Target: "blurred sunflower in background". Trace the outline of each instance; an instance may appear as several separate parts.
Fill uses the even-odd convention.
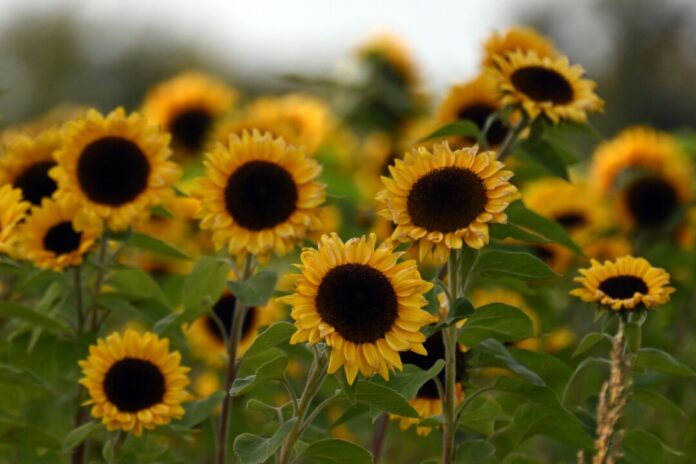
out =
[[[182,417],[186,411],[181,404],[192,397],[185,389],[189,382],[187,375],[189,369],[180,365],[181,357],[178,351],[169,352],[169,340],[148,332],[141,334],[133,330],[128,330],[123,334],[113,333],[104,339],[98,339],[96,345],[90,346],[90,353],[87,359],[79,362],[84,376],[79,382],[88,390],[90,398],[85,404],[92,405],[92,416],[101,420],[108,430],[122,430],[138,436],[142,434],[143,429],[151,429]]]
[[[423,343],[426,337],[419,331],[423,326],[435,321],[435,317],[421,309],[428,303],[424,295],[432,288],[432,284],[422,280],[415,261],[398,262],[401,253],[395,253],[389,245],[376,246],[376,238],[373,234],[344,242],[335,234],[321,237],[317,249],[307,248],[301,254],[300,274],[295,283],[295,293],[277,300],[291,306],[291,315],[297,329],[291,340],[292,344],[306,342],[313,344],[323,341],[331,348],[328,372],[333,373],[343,366],[347,381],[352,385],[358,372],[367,377],[377,373],[388,380],[390,370],[403,368],[399,352],[410,350],[426,355]]]
[[[551,41],[536,30],[529,27],[512,27],[502,33],[497,32],[492,34],[489,39],[485,41],[483,48],[484,55],[482,61],[482,66],[487,67],[496,66],[496,57],[504,57],[510,53],[518,51],[525,53],[529,51],[534,51],[540,58],[555,58],[560,55]]]
[[[27,212],[32,204],[22,200],[22,194],[21,190],[13,188],[9,185],[0,186],[0,254],[14,256],[16,253],[15,245],[19,237],[17,228],[21,221],[25,219]]]
[[[178,166],[170,161],[169,136],[160,132],[156,126],[149,125],[143,116],[137,113],[127,115],[121,107],[104,116],[95,111],[90,111],[86,119],[73,121],[66,126],[63,135],[62,148],[54,154],[58,163],[49,173],[58,183],[57,197],[69,199],[104,220],[111,230],[124,230],[137,218],[148,215],[150,208],[173,196],[172,186],[180,174]]]

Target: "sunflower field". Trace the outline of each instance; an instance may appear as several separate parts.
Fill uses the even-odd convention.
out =
[[[280,94],[247,94],[215,74],[190,68],[153,85],[138,104],[104,109],[67,103],[27,121],[1,128],[0,174],[0,463],[410,464],[696,463],[696,398],[693,342],[696,251],[695,138],[639,125],[605,136],[591,122],[596,115],[621,110],[604,104],[601,87],[548,38],[529,26],[496,31],[482,44],[479,76],[453,85],[441,98],[430,94],[409,49],[396,35],[375,35],[353,49],[349,71],[331,79],[294,77],[295,90]]]

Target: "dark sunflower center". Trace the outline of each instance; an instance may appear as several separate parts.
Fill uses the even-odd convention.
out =
[[[274,163],[265,161],[250,161],[240,167],[229,177],[225,192],[225,200],[227,210],[237,223],[247,229],[255,231],[271,228],[287,220],[295,210],[298,197],[297,187],[290,173],[280,166]]]
[[[401,352],[400,355],[403,363],[415,365],[421,369],[426,370],[430,369],[440,359],[445,359],[445,350],[441,330],[432,335],[425,341],[424,346],[428,354],[424,356],[411,351]],[[439,394],[434,380],[428,380],[419,390],[416,395],[418,398],[435,399],[439,398]],[[456,380],[460,381],[465,373],[465,355],[459,350],[457,350],[456,357]],[[445,374],[444,369],[438,374],[438,378],[444,386],[445,380]]]
[[[165,393],[165,379],[160,369],[149,361],[133,358],[125,358],[114,363],[105,376],[103,386],[106,398],[122,412],[135,412],[145,409],[161,402]]]
[[[213,119],[209,112],[202,109],[190,109],[177,114],[170,123],[170,130],[175,141],[189,150],[194,151],[200,150],[203,146],[206,136],[212,125]]]
[[[48,230],[43,239],[43,248],[58,255],[66,254],[75,251],[79,248],[81,239],[81,232],[75,231],[71,221],[65,221],[55,225]]]
[[[234,295],[230,294],[225,294],[217,301],[213,308],[213,312],[224,328],[224,334],[221,330],[220,325],[212,316],[205,316],[206,327],[213,336],[220,341],[224,342],[230,333],[235,307],[236,299]],[[242,338],[245,338],[250,333],[256,318],[256,308],[252,307],[247,309],[242,328]]]
[[[396,294],[388,278],[381,272],[367,265],[350,263],[334,267],[324,277],[319,286],[315,302],[322,320],[334,327],[343,338],[354,343],[370,343],[382,338],[390,331],[398,315],[398,303]]]
[[[460,109],[457,114],[458,120],[469,120],[475,123],[481,129],[483,129],[489,117],[496,112],[495,108],[489,105],[483,104],[475,104]],[[496,119],[490,126],[486,135],[486,139],[489,146],[499,145],[504,139],[508,131],[504,124],[500,121]]]
[[[90,200],[94,202],[116,207],[127,203],[133,200],[146,190],[151,169],[147,158],[138,145],[131,141],[120,137],[108,136],[97,140],[89,144],[80,155],[77,167],[77,176],[81,189]]]
[[[631,275],[621,275],[608,278],[600,283],[599,289],[608,296],[615,299],[625,299],[633,297],[634,293],[647,294],[648,292],[648,287],[642,278]]]
[[[661,177],[653,176],[647,176],[639,179],[628,185],[625,192],[628,209],[631,214],[639,226],[648,227],[658,227],[666,224],[679,207],[679,201],[676,191],[671,184]]]
[[[574,92],[572,87],[565,77],[553,70],[540,66],[529,66],[518,69],[511,74],[511,81],[514,87],[519,91],[523,93],[533,100],[539,102],[545,102],[549,101],[555,104],[566,104],[572,101],[574,97]]]
[[[413,186],[407,200],[407,209],[414,225],[421,227],[429,231],[450,232],[467,227],[480,214],[485,211],[485,207],[487,200],[486,189],[481,179],[474,173],[466,169],[455,167],[447,167],[435,170],[420,178]]]
[[[573,230],[581,227],[585,225],[587,221],[584,215],[580,213],[566,213],[555,217],[555,220],[559,223],[565,228],[569,230]]]
[[[51,160],[37,163],[30,166],[21,173],[15,180],[13,184],[14,188],[19,188],[22,192],[23,198],[34,205],[40,205],[42,198],[49,198],[55,191],[57,187],[56,181],[48,175],[48,171],[57,164]]]

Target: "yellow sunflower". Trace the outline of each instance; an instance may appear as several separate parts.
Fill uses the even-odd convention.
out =
[[[347,381],[352,385],[359,370],[365,377],[378,373],[387,380],[390,370],[403,368],[398,352],[412,350],[425,355],[423,344],[425,337],[420,331],[423,326],[435,320],[434,316],[421,309],[427,304],[424,294],[432,288],[432,284],[422,280],[415,261],[411,260],[397,263],[400,254],[387,245],[376,246],[376,238],[373,233],[368,237],[354,238],[344,243],[336,234],[321,237],[317,249],[304,249],[301,255],[300,274],[295,283],[295,293],[278,300],[292,306],[291,314],[297,330],[291,339],[291,343],[309,342],[313,345],[323,340],[331,349],[328,373],[334,373],[343,365]]]
[[[606,193],[618,193],[619,199],[618,204],[619,214],[623,224],[630,228],[660,228],[666,225],[674,216],[676,212],[693,199],[693,168],[687,156],[683,153],[673,136],[647,127],[633,127],[623,131],[613,139],[600,145],[595,152],[594,156],[591,176],[600,190]]]
[[[25,217],[31,205],[27,202],[22,200],[22,194],[21,190],[13,188],[9,185],[0,186],[0,254],[6,254],[12,256],[16,254],[15,245],[19,237],[18,230],[18,226]]]
[[[50,177],[48,173],[56,164],[53,154],[60,146],[61,141],[59,131],[55,129],[48,129],[33,137],[25,135],[18,135],[8,147],[4,155],[0,160],[0,185],[9,184],[21,190],[23,198],[34,205],[40,205],[43,198],[50,198],[56,190],[57,185],[54,179]]]
[[[62,148],[54,154],[58,163],[49,173],[58,183],[57,197],[68,197],[104,220],[111,230],[122,230],[128,227],[137,217],[147,215],[151,207],[173,196],[172,185],[180,174],[178,166],[170,161],[169,136],[160,133],[157,127],[148,124],[138,112],[127,115],[121,107],[104,116],[95,111],[90,111],[86,119],[69,123],[64,131]]]
[[[189,71],[180,74],[154,87],[147,95],[143,104],[143,113],[150,123],[159,125],[166,131],[171,133],[175,150],[186,154],[197,153],[204,147],[216,120],[229,111],[238,98],[238,93],[233,89],[215,77],[198,72]]]
[[[484,56],[482,60],[482,65],[487,67],[496,65],[495,58],[499,56],[504,57],[509,53],[518,51],[523,52],[534,51],[540,57],[556,58],[559,54],[552,42],[533,28],[525,27],[513,27],[501,34],[497,32],[491,35],[489,39],[484,43]]]
[[[397,37],[391,34],[383,33],[373,37],[364,44],[358,50],[358,57],[367,60],[377,60],[380,64],[387,65],[390,69],[388,70],[390,77],[406,87],[417,87],[420,83],[420,78],[418,70],[414,60],[405,44]]]
[[[520,107],[532,120],[541,114],[556,123],[563,119],[578,122],[586,122],[588,112],[602,111],[604,102],[594,92],[596,85],[593,81],[583,78],[585,72],[580,65],[570,65],[567,58],[562,56],[557,58],[541,57],[534,51],[525,52],[518,51],[510,53],[504,57],[495,57],[496,66],[488,67],[486,71],[501,99],[502,106]]]
[[[626,238],[619,236],[608,236],[594,239],[590,241],[583,246],[583,251],[587,257],[594,259],[598,261],[614,260],[622,256],[629,255],[632,251],[632,247],[630,243]]]
[[[178,351],[169,352],[169,340],[159,338],[156,334],[148,332],[141,334],[133,330],[127,330],[125,334],[113,333],[105,339],[99,339],[96,345],[90,346],[90,353],[87,359],[79,362],[84,376],[79,383],[87,388],[90,398],[84,405],[92,405],[92,416],[101,420],[108,430],[116,430],[131,431],[137,436],[141,435],[143,429],[151,429],[168,423],[173,419],[181,418],[184,414],[183,402],[189,400],[191,396],[185,389],[189,382],[187,375],[189,368],[180,366],[181,357]]]
[[[22,256],[41,268],[48,268],[58,271],[70,266],[76,266],[81,264],[84,256],[93,246],[101,233],[101,222],[95,217],[88,215],[82,215],[78,225],[76,219],[80,213],[80,207],[74,203],[44,199],[39,207],[33,207],[31,214],[21,228],[22,235],[20,239]]]
[[[201,199],[201,228],[212,230],[214,241],[217,247],[227,246],[228,252],[233,256],[246,252],[257,255],[265,255],[274,252],[279,255],[285,254],[310,231],[320,228],[317,212],[325,197],[325,186],[316,180],[321,171],[321,166],[313,159],[306,157],[304,148],[286,144],[282,138],[275,138],[269,133],[262,135],[256,131],[252,133],[244,131],[241,136],[231,135],[227,146],[218,144],[214,150],[206,155],[206,176],[202,179],[196,195]]]
[[[51,130],[58,130],[66,123],[73,120],[84,118],[89,111],[89,107],[69,103],[67,104],[60,104],[37,118],[17,125],[9,127],[0,132],[0,144],[9,146],[26,137],[34,138],[40,136],[43,132]]]
[[[651,308],[662,305],[669,301],[670,295],[676,290],[669,286],[670,275],[663,269],[652,267],[648,261],[643,258],[635,258],[631,256],[625,256],[613,261],[606,261],[602,264],[595,260],[591,260],[591,267],[578,270],[582,276],[573,279],[583,286],[573,290],[569,293],[587,302],[595,302],[606,308],[614,310],[631,310],[642,307]]]
[[[504,163],[495,160],[496,154],[492,151],[477,153],[477,146],[453,151],[445,142],[433,145],[433,152],[421,147],[408,152],[403,160],[396,160],[394,166],[390,166],[391,178],[382,177],[385,187],[376,198],[387,207],[379,212],[384,217],[392,220],[396,225],[393,237],[401,241],[419,240],[419,256],[423,259],[432,253],[438,261],[445,261],[450,249],[458,249],[465,245],[479,249],[489,241],[488,223],[506,223],[507,217],[504,212],[508,204],[519,197],[516,187],[508,182],[513,173],[504,169]]]

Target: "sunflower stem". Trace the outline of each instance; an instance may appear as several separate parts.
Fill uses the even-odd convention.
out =
[[[497,159],[499,161],[503,161],[510,153],[515,143],[518,139],[520,135],[528,126],[531,122],[528,116],[523,113],[518,123],[512,127],[512,129],[508,132],[499,149]]]
[[[98,256],[98,261],[99,265],[96,276],[94,288],[93,287],[94,301],[98,296],[105,279],[106,275],[104,268],[107,264],[108,238],[108,230],[105,230],[101,238]],[[92,304],[89,311],[90,321],[90,329],[92,332],[96,332],[99,326],[98,319],[98,307],[96,304]]]
[[[81,266],[77,266],[73,269],[74,275],[74,282],[76,298],[77,326],[76,331],[79,336],[82,332],[84,324],[84,304],[83,300],[82,287]]]
[[[387,413],[384,413],[379,417],[378,421],[371,445],[371,452],[373,456],[373,464],[378,464],[380,460],[386,437],[387,430],[389,421],[389,417]]]
[[[442,460],[443,464],[451,464],[454,459],[454,451],[456,428],[455,414],[456,402],[456,365],[457,331],[456,323],[443,329],[443,340],[445,347],[445,376],[444,395],[442,399],[444,420],[443,433]],[[448,268],[449,291],[451,298],[449,305],[452,309],[459,295],[460,284],[459,261],[459,251],[452,250],[449,257]]]
[[[117,458],[119,453],[127,438],[127,434],[124,430],[119,430],[117,434],[114,437],[112,441],[112,447],[111,454],[109,460],[109,464],[113,464],[117,462]]]
[[[73,269],[74,273],[74,283],[76,295],[76,302],[77,322],[76,333],[78,337],[82,334],[84,327],[84,306],[82,290],[81,266],[78,266]],[[77,399],[77,413],[75,417],[75,428],[79,427],[84,424],[87,417],[86,409],[81,404],[82,386],[78,384]],[[85,456],[86,440],[76,447],[73,451],[71,459],[71,464],[83,464]]]

